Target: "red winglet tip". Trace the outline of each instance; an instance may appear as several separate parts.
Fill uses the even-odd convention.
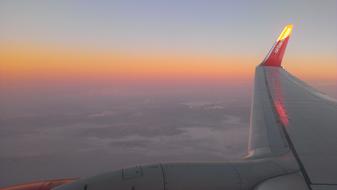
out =
[[[285,27],[280,35],[272,48],[262,63],[262,65],[267,66],[271,66],[280,67],[282,62],[283,57],[287,46],[288,41],[292,31],[293,25],[290,24]]]

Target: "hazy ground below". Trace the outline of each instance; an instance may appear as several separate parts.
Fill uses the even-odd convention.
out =
[[[84,89],[77,91],[40,90],[33,93],[1,93],[1,98],[0,161],[0,187],[8,185],[43,179],[74,177],[84,177],[133,165],[162,162],[189,161],[225,161],[239,158],[245,155],[247,148],[251,93],[251,84],[238,84],[240,85],[200,86],[167,89],[162,87],[156,87],[132,89],[103,88],[97,89]],[[331,86],[321,85],[322,89],[334,96],[334,90]]]

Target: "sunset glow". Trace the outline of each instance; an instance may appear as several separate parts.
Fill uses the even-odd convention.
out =
[[[250,62],[258,62],[257,58],[253,57],[225,56],[195,55],[166,54],[134,53],[106,52],[88,52],[69,49],[28,48],[10,47],[0,49],[1,61],[2,62],[1,75],[7,80],[13,81],[28,80],[41,80],[74,79],[83,81],[92,80],[98,81],[102,80],[125,79],[138,79],[143,80],[156,79],[160,80],[191,79],[220,79],[224,80],[233,79],[241,79],[246,80],[250,78],[252,73],[253,64],[246,64]]]
[[[2,63],[0,72],[4,83],[9,82],[47,81],[50,80],[85,82],[91,80],[98,82],[119,79],[130,80],[134,79],[145,80],[190,80],[195,79],[202,80],[222,80],[224,81],[233,79],[245,81],[252,78],[253,72],[253,68],[260,62],[260,57],[256,56],[236,56],[194,55],[190,55],[163,53],[159,54],[141,53],[109,52],[85,51],[63,48],[42,48],[22,46],[8,47],[8,46],[0,48],[1,63]],[[310,80],[331,80],[336,79],[337,71],[337,64],[331,64],[322,67],[320,63],[337,62],[336,57],[313,56],[293,57],[286,59],[285,66],[294,73],[299,74],[302,78]]]

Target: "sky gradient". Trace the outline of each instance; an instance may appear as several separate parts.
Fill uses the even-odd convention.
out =
[[[155,79],[159,76],[163,78],[192,78],[196,77],[205,78],[220,77],[249,79],[252,75],[253,67],[262,60],[277,37],[283,26],[289,23],[293,23],[295,27],[284,61],[285,67],[304,78],[309,79],[331,80],[336,79],[337,65],[336,51],[337,51],[336,1],[328,0],[323,2],[315,1],[211,1],[147,1],[135,1],[26,1],[1,1],[0,25],[2,29],[0,37],[1,69],[2,76],[17,80],[21,77],[27,79],[48,79],[69,78],[69,82],[74,78],[87,82],[93,80],[106,79],[108,74],[110,79],[119,78]]]

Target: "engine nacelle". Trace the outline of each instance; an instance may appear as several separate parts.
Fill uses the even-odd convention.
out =
[[[279,160],[265,159],[259,160],[250,160],[228,163],[172,163],[138,166],[127,168],[77,181],[73,183],[62,186],[56,188],[56,190],[221,190],[227,189],[236,190],[251,189],[258,184],[270,178],[277,176],[284,175],[298,171],[298,166],[290,166]]]

